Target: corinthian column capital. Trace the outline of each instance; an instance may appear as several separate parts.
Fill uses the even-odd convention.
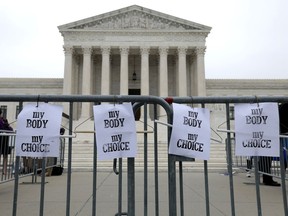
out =
[[[169,50],[169,47],[165,47],[167,46],[163,47],[159,47],[159,52],[160,56],[163,55],[167,55]]]
[[[141,56],[142,55],[149,55],[150,49],[149,47],[140,47]]]
[[[63,50],[65,55],[70,55],[68,54],[72,55],[74,52],[73,46],[63,46]]]
[[[128,55],[129,53],[129,47],[120,47],[120,51],[121,55]]]
[[[92,51],[92,47],[82,47],[83,54],[87,55],[91,55],[93,50]]]
[[[187,51],[187,47],[178,47],[177,49],[178,55],[186,55]]]
[[[194,51],[195,54],[198,55],[204,55],[206,50],[206,49],[205,45],[204,47],[196,47],[196,49]]]
[[[103,46],[102,48],[101,46],[102,55],[110,55],[111,48],[108,46]]]

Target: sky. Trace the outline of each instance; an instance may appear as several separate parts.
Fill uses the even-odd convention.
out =
[[[136,4],[140,6],[211,27],[212,29],[206,40],[205,69],[207,79],[288,79],[288,0],[282,0],[173,0],[107,0],[103,1],[91,0],[56,0],[45,1],[33,0],[10,0],[0,2],[0,26],[1,30],[0,39],[0,77],[23,78],[63,78],[64,72],[64,64],[63,39],[57,27],[61,25],[87,18]]]

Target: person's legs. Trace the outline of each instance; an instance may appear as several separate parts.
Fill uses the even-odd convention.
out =
[[[7,168],[8,156],[7,155],[3,155],[3,169],[2,174],[5,175],[7,174]]]
[[[3,173],[3,165],[1,159],[2,161],[2,154],[0,152],[0,166],[2,163],[2,175]]]
[[[262,171],[263,173],[262,177],[263,179],[263,183],[264,185],[275,186],[280,186],[280,184],[278,182],[274,181],[272,176],[268,174],[271,174],[271,171],[272,157],[259,157],[259,171]]]
[[[252,157],[248,157],[246,161],[247,162],[246,175],[247,177],[251,177],[251,173],[250,172],[252,168]]]
[[[264,184],[268,184],[273,181],[273,180],[272,176],[265,174],[262,175],[263,181]]]

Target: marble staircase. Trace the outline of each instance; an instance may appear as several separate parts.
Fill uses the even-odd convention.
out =
[[[77,142],[72,144],[72,170],[83,171],[89,171],[93,170],[93,143],[85,141],[86,142]],[[217,171],[222,170],[222,171],[227,169],[225,145],[225,143],[211,143],[210,150],[210,160],[208,160],[208,167],[209,171]],[[159,171],[163,171],[167,170],[167,155],[168,150],[167,143],[158,143],[158,167]],[[143,171],[144,163],[144,143],[138,143],[138,153],[135,159],[135,169]],[[191,161],[183,162],[183,170],[190,170],[199,171],[204,170],[204,164],[203,160],[197,160],[192,162]],[[149,142],[147,150],[147,162],[148,170],[153,170],[155,165],[154,161],[154,147],[153,142]],[[113,170],[113,160],[101,161],[97,160],[97,170],[102,171]],[[67,167],[68,155],[68,146],[66,143],[65,154],[65,161],[64,166]],[[123,162],[123,169],[125,170],[127,166],[126,165],[127,160],[124,157]]]

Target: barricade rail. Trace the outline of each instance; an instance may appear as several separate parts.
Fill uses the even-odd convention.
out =
[[[225,133],[227,138],[227,147],[226,151],[227,157],[227,172],[229,176],[230,206],[232,215],[236,214],[235,207],[233,173],[233,165],[235,169],[235,158],[233,163],[233,151],[231,131],[229,108],[231,104],[240,103],[249,103],[272,102],[281,103],[288,102],[288,97],[257,97],[253,96],[249,97],[178,97],[162,98],[154,96],[122,96],[118,95],[102,96],[84,95],[86,96],[74,95],[0,95],[0,102],[19,102],[20,110],[25,102],[51,102],[62,103],[68,105],[69,111],[69,126],[67,142],[68,158],[66,170],[67,175],[66,196],[66,215],[70,215],[71,205],[71,192],[72,168],[71,164],[72,160],[73,120],[73,104],[87,102],[98,104],[105,102],[112,103],[119,103],[130,102],[134,104],[133,106],[134,114],[139,107],[144,107],[143,129],[147,132],[147,104],[153,105],[153,109],[154,119],[158,120],[157,107],[160,106],[165,110],[167,117],[167,125],[172,125],[173,109],[172,111],[171,103],[189,104],[204,107],[210,104],[225,104],[226,125],[227,133]],[[183,161],[193,161],[186,158],[173,155],[168,155],[168,160],[167,164],[168,168],[168,190],[169,216],[185,215],[184,198]],[[127,158],[127,213],[122,210],[123,200],[122,182],[123,178],[122,159],[114,159],[114,170],[118,176],[118,211],[115,215],[127,215],[132,216],[136,215],[135,204],[135,158]],[[155,215],[161,215],[161,211],[159,205],[159,185],[157,161],[158,142],[157,133],[157,123],[155,120],[154,131],[154,161],[155,165],[154,169],[155,199]],[[148,147],[147,133],[143,133],[144,147],[144,163],[143,167],[144,181],[144,194],[143,215],[148,215],[148,169],[147,171],[148,156],[147,145]],[[93,192],[91,215],[97,215],[97,204],[96,200],[97,194],[97,153],[94,139],[93,158]],[[281,172],[277,174],[281,181],[284,215],[288,215],[285,175],[284,158],[280,155],[279,163]],[[17,207],[18,189],[20,173],[19,170],[21,158],[17,156],[15,160],[14,187],[13,210],[12,216],[17,216]],[[204,160],[203,163],[205,191],[205,199],[206,215],[210,215],[208,162]],[[256,162],[254,167],[256,195],[258,211],[258,215],[262,215],[259,174],[258,164]],[[39,215],[44,215],[44,210],[45,198],[44,194],[45,190],[45,173],[42,171],[41,180],[41,190],[39,211]],[[167,127],[167,144],[169,142],[171,131],[171,127]],[[45,160],[42,160],[42,169],[46,168]],[[179,179],[176,180],[176,171],[179,175]],[[179,195],[177,192],[175,188],[179,188]],[[179,187],[175,187],[178,180]],[[242,168],[243,165],[237,165],[236,166]],[[255,157],[256,161],[259,159]]]

